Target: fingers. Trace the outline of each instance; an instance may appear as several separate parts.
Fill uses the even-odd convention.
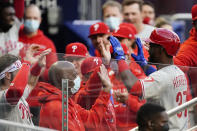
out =
[[[131,55],[137,62],[137,56],[133,53],[131,53]]]
[[[120,101],[120,96],[121,98],[120,94],[121,95],[119,91],[115,91],[117,92],[114,92],[114,97],[116,101]]]
[[[138,54],[142,54],[143,53],[141,41],[138,37],[136,40],[136,42],[138,49]]]
[[[113,47],[117,46],[119,43],[119,41],[117,40],[118,39],[112,36],[109,37],[110,42]]]
[[[49,48],[49,49],[42,51],[40,55],[38,57],[38,64],[42,67],[46,65],[46,54],[47,56],[50,52],[51,53],[52,50]]]
[[[51,49],[50,47],[49,49],[45,50],[39,55],[44,56],[45,56],[49,54],[49,52],[50,54],[52,50]]]
[[[104,74],[105,76],[104,69],[103,65],[104,67],[103,63],[100,67],[100,72],[98,72],[98,74],[101,80],[104,80]]]
[[[109,52],[110,52],[110,48],[111,44],[107,44],[106,47],[106,51]]]
[[[39,51],[40,47],[40,46],[35,44],[31,44],[28,48],[28,51],[35,51],[33,52]]]
[[[102,40],[101,39],[98,46],[102,54],[105,52],[105,48]]]

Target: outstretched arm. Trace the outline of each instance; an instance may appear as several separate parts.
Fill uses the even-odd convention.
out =
[[[135,83],[138,79],[135,76],[132,72],[131,72],[129,67],[125,61],[124,51],[123,50],[118,39],[112,36],[110,36],[109,39],[113,49],[113,55],[117,61],[119,70],[119,73],[123,82],[126,87],[127,87],[128,91],[130,91],[130,89]]]
[[[30,88],[30,93],[36,85],[40,76],[40,73],[43,67],[44,68],[46,65],[46,55],[48,55],[51,51],[51,49],[43,50],[45,51],[41,52],[41,54],[35,57],[34,56],[35,53],[38,48],[35,51],[34,48],[37,48],[35,47],[37,46],[34,45],[30,46],[26,56],[24,59],[30,59],[28,60],[35,62],[31,64],[33,64],[33,67],[31,68],[31,72],[29,76],[28,85]]]
[[[138,53],[137,57],[136,55],[132,53],[131,55],[135,60],[141,67],[144,71],[147,76],[156,71],[157,70],[153,67],[149,65],[148,64],[144,56],[143,49],[141,42],[142,41],[138,38],[137,37],[136,42],[138,49]]]
[[[30,62],[27,61],[23,63],[21,68],[17,74],[14,79],[11,83],[9,88],[6,93],[6,99],[10,104],[15,105],[16,105],[22,96],[25,88],[28,82],[28,78],[30,67]]]

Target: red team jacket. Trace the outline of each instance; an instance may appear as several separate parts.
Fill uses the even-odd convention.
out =
[[[108,93],[102,92],[98,98],[95,103],[90,110],[86,110],[77,104],[71,99],[73,98],[69,98],[68,105],[68,127],[69,131],[85,131],[85,127],[88,128],[99,128],[99,126],[103,118],[103,115],[107,108],[107,103],[110,97]],[[62,95],[60,90],[49,84],[48,83],[40,82],[39,87],[43,89],[43,93],[44,91],[43,97],[40,96],[40,101],[42,105],[40,113],[40,121],[39,125],[41,126],[55,129],[60,130],[62,129]]]
[[[182,44],[181,45],[180,49],[178,53],[174,59],[174,64],[182,66],[195,67],[197,67],[197,33],[194,27],[193,27],[190,32],[190,37]],[[190,85],[192,88],[194,94],[193,94],[195,98],[197,95],[197,80],[196,82],[197,76],[196,78],[197,74],[197,69],[195,68],[189,68],[188,72],[187,73],[190,80]]]
[[[91,75],[89,80],[87,82],[84,87],[79,90],[79,92],[77,92],[73,98],[75,102],[81,106],[86,109],[91,109],[91,108],[94,104],[97,98],[98,98],[101,91],[101,89],[102,85],[99,77],[97,74],[97,73],[99,70],[99,68],[96,68],[92,75]],[[115,112],[112,104],[111,101],[108,101],[107,103],[107,107],[106,112],[103,113],[104,115],[101,125],[97,128],[86,128],[87,131],[116,131],[116,121]]]
[[[20,54],[20,56],[23,58],[25,56],[25,52],[26,52],[28,46],[32,44],[36,44],[40,46],[41,48],[40,52],[41,51],[45,50],[51,47],[52,51],[49,55],[46,56],[46,69],[43,75],[42,74],[42,79],[43,77],[44,81],[47,81],[48,79],[48,70],[51,65],[55,62],[57,61],[56,49],[53,42],[48,38],[45,36],[41,30],[38,30],[38,31],[37,35],[30,38],[28,38],[24,33],[23,28],[22,26],[19,32],[19,41],[23,43],[24,45],[25,46],[21,49]]]
[[[190,32],[190,37],[183,43],[181,45],[180,49],[178,53],[174,59],[174,64],[178,65],[187,66],[197,67],[197,33],[195,29],[196,28],[192,28]]]

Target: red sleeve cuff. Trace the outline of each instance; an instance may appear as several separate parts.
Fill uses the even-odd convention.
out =
[[[108,102],[108,101],[110,98],[110,94],[106,92],[102,91],[100,93],[100,98],[101,96],[104,100],[104,101]]]
[[[129,67],[127,63],[123,60],[119,60],[118,62],[119,72],[120,73],[126,70],[129,70]]]
[[[145,100],[140,102],[138,97],[136,96],[132,96],[134,95],[129,94],[128,100],[126,102],[128,106],[130,109],[131,110],[134,112],[137,112],[141,106],[145,103]]]

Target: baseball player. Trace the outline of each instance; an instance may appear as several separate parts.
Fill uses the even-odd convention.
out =
[[[90,26],[89,32],[89,36],[88,37],[90,38],[95,49],[95,56],[100,57],[101,57],[100,50],[101,50],[99,46],[100,45],[99,43],[101,38],[103,41],[107,41],[107,37],[108,38],[110,34],[110,30],[108,26],[104,23],[102,22],[98,22]],[[104,45],[106,49],[107,48],[108,48],[110,44],[109,43]]]
[[[92,42],[96,49],[96,55],[100,57],[102,56],[103,57],[105,61],[101,61],[103,62],[107,65],[109,62],[110,64],[110,68],[108,69],[110,80],[112,81],[113,85],[113,92],[117,92],[125,94],[123,93],[127,92],[127,90],[125,86],[119,77],[118,72],[116,72],[116,63],[113,64],[113,61],[110,62],[111,56],[111,52],[113,52],[113,50],[112,48],[110,49],[111,44],[110,43],[107,38],[108,38],[109,34],[107,25],[106,25],[103,23],[95,23],[97,24],[93,24],[90,28],[90,33],[89,37],[91,38]],[[145,101],[140,101],[137,96],[130,96],[128,100],[133,102],[125,102],[130,106],[128,106],[125,104],[115,101],[115,99],[111,99],[114,101],[113,103],[116,115],[117,130],[122,130],[122,131],[131,129],[137,125],[135,121],[135,119],[137,111],[144,102]],[[138,77],[142,77],[144,75],[143,72],[143,71],[137,69],[141,68],[140,66],[133,61],[134,62],[131,62],[132,67],[131,71]],[[125,44],[121,44],[123,48],[125,57],[129,55],[128,49],[126,45]],[[96,25],[97,29],[95,31],[94,29]],[[109,56],[110,58],[107,57]],[[131,106],[131,111],[130,109]]]
[[[86,84],[82,87],[80,87],[80,90],[75,94],[74,98],[75,102],[81,106],[86,109],[91,109],[91,108],[94,104],[95,100],[98,98],[102,88],[101,82],[98,75],[97,74],[99,71],[99,67],[101,66],[102,62],[101,58],[97,57],[88,57],[82,62],[81,67],[81,72],[83,76],[83,83],[85,83]],[[99,127],[97,128],[87,128],[87,131],[101,131],[99,130],[108,131],[116,131],[116,118],[114,109],[112,103],[113,105],[113,99],[111,95],[110,99],[107,104],[107,108],[104,114],[104,117]]]
[[[76,69],[77,69],[77,73],[79,74],[80,78],[82,78],[80,67],[81,67],[81,64],[85,58],[89,56],[89,53],[86,46],[82,43],[76,42],[72,43],[71,43],[66,46],[65,52],[66,56],[65,54],[65,60],[73,63],[74,64]]]
[[[180,68],[173,64],[173,56],[175,56],[180,46],[180,41],[178,35],[171,31],[162,28],[158,28],[153,31],[149,39],[150,44],[150,48],[149,52],[150,56],[149,58],[149,62],[156,63],[162,63],[160,64],[156,64],[158,71],[156,71],[144,79],[137,81],[136,77],[130,72],[128,66],[123,59],[124,59],[123,50],[121,50],[119,41],[115,37],[110,37],[110,41],[114,50],[115,57],[118,61],[119,71],[122,77],[124,77],[123,81],[130,93],[138,92],[138,95],[148,100],[150,99],[157,102],[168,110],[178,106],[186,102],[188,83],[187,79],[183,71],[179,69]],[[170,129],[173,131],[184,131],[187,129],[188,117],[188,110],[183,111],[178,113],[174,116],[169,119]],[[117,100],[121,101],[124,96],[119,95],[121,96],[117,96]],[[129,95],[125,95],[126,99]],[[140,44],[140,41],[136,41]],[[136,83],[135,87],[133,85]]]
[[[39,59],[35,59],[33,56],[34,54],[34,50],[32,45],[30,51],[29,49],[27,55],[24,60],[25,60],[22,65],[20,61],[19,61],[17,57],[13,55],[7,54],[0,57],[0,88],[0,119],[3,119],[20,123],[23,123],[29,125],[33,125],[29,108],[27,101],[26,103],[26,98],[27,98],[29,94],[36,84],[41,71],[41,69],[45,64],[45,60],[44,56],[48,54],[51,50],[46,50],[40,54]],[[26,131],[26,129],[18,128],[10,126],[4,125],[0,125],[0,129],[4,131],[21,131],[25,130]],[[29,75],[30,67],[31,63],[29,62],[33,60],[33,59],[38,61],[38,63],[37,63],[32,67],[30,77]]]

